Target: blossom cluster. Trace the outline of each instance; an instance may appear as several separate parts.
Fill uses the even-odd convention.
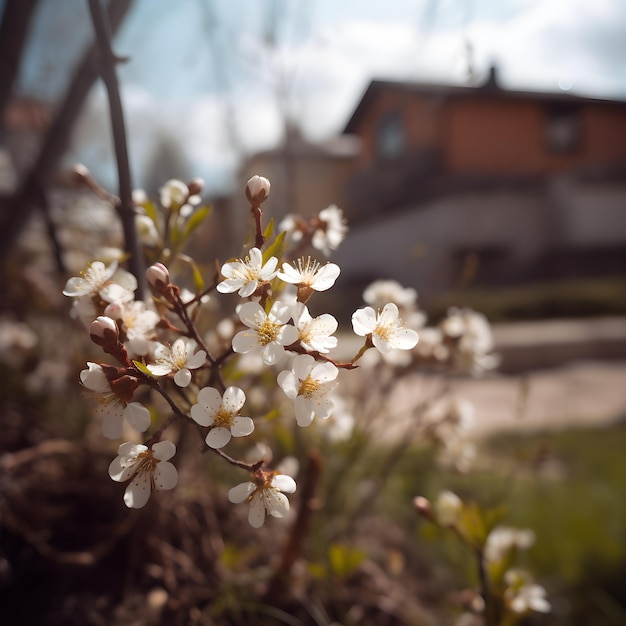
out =
[[[292,415],[298,427],[308,427],[315,419],[326,420],[344,405],[337,391],[339,370],[356,368],[357,362],[370,348],[384,356],[394,351],[412,351],[418,343],[418,332],[404,323],[397,303],[387,302],[357,309],[352,316],[352,330],[364,343],[352,361],[341,363],[332,358],[339,321],[330,313],[315,314],[309,304],[314,294],[332,289],[341,272],[336,264],[293,253],[307,232],[313,249],[327,253],[338,246],[347,229],[340,210],[331,206],[304,227],[302,219],[289,233],[289,220],[271,243],[260,228],[260,205],[269,195],[269,180],[253,176],[245,191],[257,220],[257,241],[244,256],[222,263],[218,282],[207,288],[197,284],[196,292],[188,292],[173,281],[170,271],[173,232],[190,232],[199,211],[198,183],[167,182],[160,193],[160,212],[140,193],[134,194],[138,205],[147,209],[137,214],[138,228],[153,256],[161,245],[161,255],[145,271],[152,298],[136,298],[138,280],[115,262],[93,261],[81,274],[68,280],[62,293],[73,299],[72,313],[88,329],[90,337],[116,363],[89,361],[79,376],[85,390],[94,397],[103,435],[110,439],[124,439],[108,471],[113,480],[128,483],[123,501],[131,508],[144,507],[153,491],[173,489],[179,477],[172,461],[177,446],[165,437],[166,430],[188,425],[197,430],[207,448],[250,473],[250,480],[230,489],[230,502],[250,502],[249,524],[258,528],[267,514],[281,518],[290,509],[286,494],[296,490],[293,478],[267,466],[267,458],[249,464],[221,451],[234,440],[252,437],[263,419],[247,396],[238,376],[229,381],[231,362],[245,372],[246,359],[255,359],[272,374],[275,384],[291,407],[281,412]],[[217,323],[203,323],[203,315],[216,311],[205,303],[236,295],[232,311]],[[163,419],[156,408],[158,395],[170,406],[171,414]]]

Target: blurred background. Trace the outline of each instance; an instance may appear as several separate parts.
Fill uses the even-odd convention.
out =
[[[388,2],[362,0],[111,0],[108,7],[128,137],[132,184],[154,197],[167,179],[204,178],[203,198],[214,212],[192,254],[205,264],[239,255],[250,226],[243,188],[255,173],[271,179],[272,195],[264,207],[267,220],[295,213],[311,218],[333,203],[343,210],[350,232],[332,258],[343,270],[333,296],[319,301],[345,324],[371,281],[389,277],[417,290],[421,308],[435,321],[453,304],[482,311],[493,324],[500,369],[486,378],[458,380],[459,389],[477,406],[477,441],[485,450],[484,480],[473,489],[491,492],[500,462],[519,457],[527,469],[510,509],[541,538],[533,561],[561,602],[552,623],[625,624],[623,580],[626,575],[626,464],[624,460],[626,401],[626,9],[623,0],[403,0]],[[101,81],[88,3],[78,0],[5,0],[0,2],[0,251],[2,274],[0,311],[2,500],[0,506],[15,506],[10,497],[14,455],[55,437],[79,442],[87,432],[76,382],[85,360],[81,340],[74,336],[61,290],[66,278],[77,273],[103,241],[120,236],[107,204],[77,184],[70,169],[82,162],[102,187],[118,194],[107,98]],[[0,579],[5,599],[34,579],[47,581],[53,558],[40,548],[38,523],[21,536],[15,527],[34,513],[26,508],[0,531]],[[406,483],[398,492],[430,488],[444,481],[436,474],[419,484]],[[467,479],[451,476],[467,493],[473,491]],[[55,548],[76,548],[67,535]],[[407,532],[414,533],[414,520],[405,511]]]

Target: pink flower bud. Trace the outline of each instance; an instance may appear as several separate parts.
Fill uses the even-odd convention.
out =
[[[170,283],[170,277],[168,268],[164,264],[157,262],[150,266],[146,271],[146,278],[149,284],[158,291],[162,290],[166,286]]]
[[[89,331],[91,336],[103,339],[108,339],[111,335],[112,332],[116,339],[119,335],[118,328],[116,322],[111,318],[104,316],[99,316],[91,323]]]
[[[269,197],[270,189],[270,181],[266,178],[256,175],[248,180],[246,187],[246,197],[253,207],[257,207]]]
[[[432,510],[430,501],[426,498],[422,496],[418,496],[414,498],[413,503],[419,515],[427,519],[433,519]]]

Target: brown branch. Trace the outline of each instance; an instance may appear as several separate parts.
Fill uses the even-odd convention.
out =
[[[136,232],[134,203],[132,197],[132,189],[130,167],[127,144],[127,138],[123,112],[115,66],[118,60],[111,48],[111,36],[109,23],[102,9],[100,0],[88,0],[100,56],[102,78],[107,89],[113,138],[114,142],[119,184],[119,203],[116,207],[122,223],[124,234],[126,250],[130,255],[129,260],[129,269],[137,280],[137,299],[142,300],[146,291],[145,282],[145,265],[139,240]]]
[[[295,562],[301,554],[309,531],[312,514],[316,509],[316,495],[321,477],[323,461],[320,453],[312,449],[307,457],[309,461],[300,498],[300,507],[281,556],[281,560],[269,584],[264,600],[269,603],[276,599],[277,595],[283,592],[288,585],[289,574]]]
[[[10,197],[3,200],[1,208],[0,239],[0,263],[8,258],[13,247],[19,239],[19,234],[27,223],[34,209],[39,207],[41,190],[47,186],[54,169],[60,158],[65,152],[70,133],[82,109],[87,96],[98,76],[97,65],[97,49],[93,45],[87,52],[78,66],[64,98],[52,123],[47,132],[34,165],[22,181],[17,191]],[[107,9],[108,19],[113,32],[118,28],[131,5],[132,0],[116,0],[109,3]]]

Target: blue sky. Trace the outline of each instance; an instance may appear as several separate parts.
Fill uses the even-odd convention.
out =
[[[155,137],[162,133],[180,142],[196,174],[205,177],[213,187],[226,187],[239,159],[247,153],[273,146],[279,141],[285,107],[307,136],[317,140],[340,132],[371,78],[384,78],[461,83],[467,78],[468,49],[477,80],[481,80],[491,63],[497,63],[503,87],[553,91],[564,89],[591,96],[626,99],[626,0],[329,0],[137,0],[115,43],[115,51],[131,58],[119,71],[127,117],[136,179],[141,182],[143,165],[155,149]],[[41,10],[32,30],[19,91],[54,103],[68,78],[71,64],[89,40],[91,29],[86,0],[41,0]],[[102,88],[97,88],[89,99],[88,109],[77,131],[70,159],[78,159],[107,178],[113,175],[107,137],[106,105]]]

